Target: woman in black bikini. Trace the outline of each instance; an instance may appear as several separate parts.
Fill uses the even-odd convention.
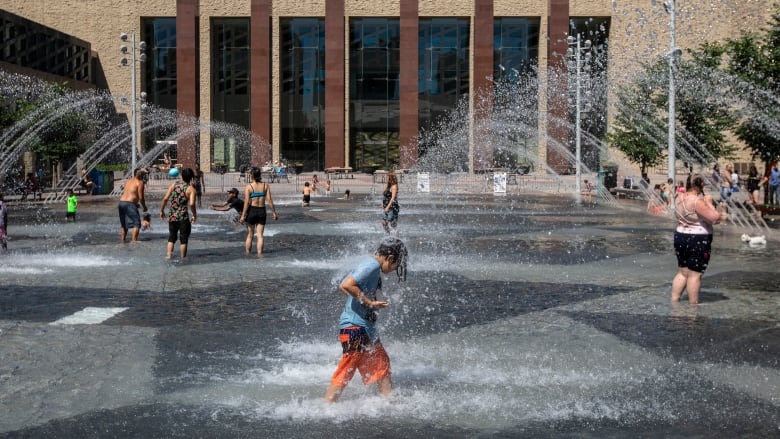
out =
[[[750,196],[750,201],[755,205],[761,204],[760,201],[760,187],[761,177],[755,165],[751,163],[749,169],[749,173],[747,183],[747,190]]]
[[[267,184],[262,182],[262,170],[258,168],[253,168],[251,172],[252,173],[253,183],[248,184],[245,189],[245,200],[243,211],[239,221],[243,224],[247,224],[247,235],[245,243],[245,248],[247,256],[251,253],[252,243],[255,234],[257,234],[257,256],[262,255],[264,242],[263,235],[266,222],[266,200],[272,210],[274,220],[278,220],[278,216],[275,209],[272,198],[270,188]]]

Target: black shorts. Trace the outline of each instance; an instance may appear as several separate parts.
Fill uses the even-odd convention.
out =
[[[245,219],[246,223],[253,226],[256,225],[265,225],[266,223],[267,216],[265,207],[250,206],[247,215]]]
[[[191,222],[189,218],[186,218],[180,221],[169,221],[169,231],[168,242],[175,243],[178,237],[179,240],[182,245],[188,244],[188,239],[191,233]]]
[[[711,246],[714,235],[708,234],[686,234],[675,231],[674,238],[674,247],[678,262],[678,267],[685,267],[692,271],[702,273],[706,270],[711,254]]]

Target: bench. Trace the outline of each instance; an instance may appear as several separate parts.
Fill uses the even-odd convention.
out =
[[[780,205],[774,204],[768,205],[760,204],[753,206],[756,211],[760,212],[762,217],[769,215],[770,216],[776,216],[780,215]]]
[[[645,199],[646,195],[644,190],[638,189],[634,189],[618,188],[617,187],[609,189],[610,193],[617,198]]]
[[[332,176],[333,179],[354,178],[354,175],[352,175],[352,171],[353,171],[352,167],[331,167],[324,170],[327,177]]]
[[[494,178],[495,174],[500,173],[506,173],[506,184],[509,185],[511,184],[518,185],[517,176],[522,174],[511,172],[502,168],[498,168],[492,169],[492,168],[483,173],[486,175],[486,180],[489,187],[492,187],[494,183]]]
[[[290,182],[289,175],[287,172],[287,168],[279,166],[274,166],[273,169],[273,175],[271,179],[271,183],[275,180],[280,183],[282,179],[285,179],[288,183]]]
[[[73,188],[74,194],[79,195],[91,195],[92,191],[88,191],[86,187],[79,185],[81,184],[76,184]],[[94,190],[94,185],[93,188]]]
[[[377,182],[381,183],[385,183],[387,174],[392,171],[380,170],[376,170],[372,175],[372,180],[375,184]],[[399,169],[394,171],[393,170],[400,184],[404,182],[404,176],[410,171],[407,169]]]

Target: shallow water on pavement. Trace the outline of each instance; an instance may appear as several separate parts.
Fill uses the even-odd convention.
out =
[[[371,253],[383,235],[375,196],[358,197],[351,201],[317,196],[315,208],[306,210],[280,196],[279,222],[268,221],[263,258],[243,255],[244,228],[233,229],[226,215],[202,209],[193,231],[187,260],[164,261],[166,228],[158,219],[138,243],[119,245],[114,201],[87,205],[76,224],[64,224],[55,212],[44,209],[27,213],[29,225],[11,227],[11,252],[0,256],[0,273],[4,286],[0,299],[0,352],[5,360],[0,367],[0,402],[10,409],[0,416],[0,436],[96,437],[109,430],[116,437],[210,437],[217,436],[322,437],[349,434],[372,437],[546,437],[699,436],[717,435],[762,437],[777,434],[780,423],[780,336],[776,241],[753,250],[739,240],[740,231],[724,225],[716,232],[712,262],[704,278],[701,306],[669,305],[669,284],[675,268],[670,221],[630,210],[601,206],[579,206],[559,197],[524,195],[404,195],[399,230],[410,251],[409,279],[400,285],[392,274],[385,278],[384,293],[392,305],[379,313],[382,338],[391,359],[395,392],[388,401],[354,379],[337,405],[324,405],[321,399],[340,354],[335,328],[343,300],[335,285],[358,258]],[[50,325],[89,307],[122,310],[98,324]]]

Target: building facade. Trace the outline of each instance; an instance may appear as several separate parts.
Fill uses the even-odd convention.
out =
[[[584,35],[605,54],[601,116],[592,129],[597,138],[606,131],[610,91],[646,61],[669,52],[669,17],[660,3],[632,0],[622,3],[603,0],[466,0],[443,3],[424,0],[394,0],[379,3],[363,0],[288,1],[284,0],[159,0],[67,2],[50,1],[24,2],[0,0],[0,8],[86,43],[99,64],[100,78],[87,80],[120,95],[130,95],[130,70],[119,62],[120,32],[132,33],[145,43],[146,62],[139,64],[136,79],[148,103],[208,122],[195,132],[183,130],[183,124],[143,130],[140,148],[146,150],[157,141],[176,138],[179,163],[208,170],[215,164],[230,170],[280,159],[303,164],[305,170],[372,165],[387,168],[410,168],[429,151],[434,141],[426,137],[456,106],[468,107],[467,165],[472,172],[497,165],[494,149],[480,141],[481,119],[489,119],[497,100],[484,98],[495,92],[497,83],[515,73],[536,72],[537,80],[531,90],[534,120],[524,122],[534,128],[516,140],[518,147],[560,173],[568,163],[551,144],[571,145],[570,118],[571,101],[566,81],[550,81],[555,72],[568,72],[565,55],[570,46],[569,36]],[[769,20],[770,2],[723,1],[716,4],[695,0],[677,5],[677,47],[694,48],[704,41],[723,39],[751,22],[758,28]],[[592,167],[601,159],[596,154],[588,156]],[[235,131],[213,128],[217,125],[237,127]],[[518,155],[500,164],[517,164]],[[252,135],[239,135],[242,128]]]

